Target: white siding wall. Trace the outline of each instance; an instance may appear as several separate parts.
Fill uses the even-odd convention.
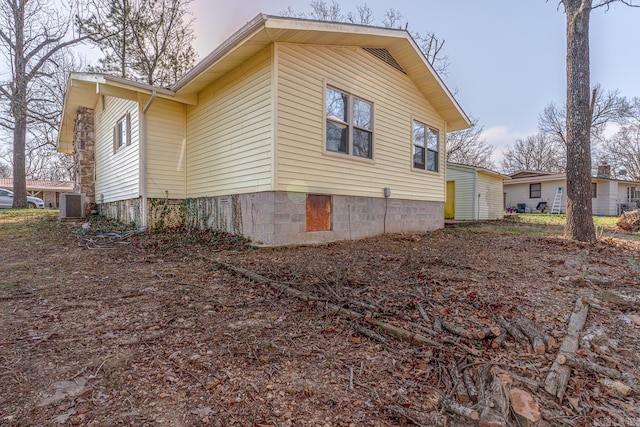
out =
[[[561,207],[561,212],[566,212],[566,182],[563,180],[559,180],[555,181],[551,181],[541,182],[541,198],[529,198],[530,183],[525,183],[509,184],[509,182],[504,183],[504,191],[506,194],[506,201],[507,207],[511,207],[515,208],[518,203],[525,203],[534,213],[536,207],[539,202],[544,201],[548,202],[548,209],[550,210],[552,206],[556,192],[558,187],[563,187]]]
[[[104,111],[100,99],[95,109],[95,125],[96,147],[95,159],[96,169],[96,201],[101,202],[100,195],[104,195],[104,202],[110,202],[135,198],[139,197],[139,137],[138,128],[139,119],[138,103],[134,101],[106,96],[104,104]],[[131,144],[120,148],[115,154],[113,150],[113,130],[117,121],[129,112],[131,125]]]
[[[262,51],[230,73],[202,91],[199,95],[199,103],[196,107],[187,106],[187,197],[199,197],[265,191],[272,190],[272,132],[273,128],[271,78],[271,48],[267,48]]]
[[[147,112],[147,193],[149,198],[166,198],[182,198],[186,198],[186,169],[185,165],[186,153],[186,107],[182,104],[163,99],[157,98]],[[146,104],[148,98],[143,100],[142,105]]]
[[[383,188],[390,187],[392,198],[396,198],[444,202],[445,155],[444,148],[445,123],[408,77],[360,48],[352,47],[335,47],[276,44],[278,101],[277,108],[277,190],[375,197],[383,197]],[[335,153],[323,153],[325,117],[324,104],[326,84],[373,103],[374,107],[373,162]],[[440,130],[439,173],[412,170],[412,122],[413,118]]]
[[[603,181],[596,181],[596,191],[597,197],[592,199],[592,211],[597,214],[610,215],[615,215],[616,213],[617,186],[618,186],[616,181],[610,181],[607,180]]]
[[[487,219],[492,220],[504,218],[503,197],[503,182],[502,178],[480,172],[477,172],[478,179],[476,199],[478,194],[482,195],[478,198],[479,219],[483,220]]]
[[[463,168],[458,168],[449,166],[447,170],[447,181],[455,181],[455,220],[475,220],[474,203],[474,177],[475,171]]]

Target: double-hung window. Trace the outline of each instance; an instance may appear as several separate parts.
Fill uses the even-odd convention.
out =
[[[530,194],[529,198],[541,198],[541,183],[537,183],[533,184],[530,184]]]
[[[439,131],[423,123],[414,120],[413,125],[413,166],[414,168],[437,172],[438,171]]]
[[[130,145],[131,141],[131,134],[130,115],[131,114],[127,113],[119,119],[114,127],[114,139],[113,141],[114,153],[124,146]]]
[[[373,105],[369,102],[331,87],[326,88],[326,150],[364,158],[372,159],[373,149]]]

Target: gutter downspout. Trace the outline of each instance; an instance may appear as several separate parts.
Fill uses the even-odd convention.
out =
[[[141,125],[140,150],[140,191],[142,200],[141,207],[141,225],[143,229],[146,229],[148,225],[148,212],[147,169],[147,113],[152,104],[155,100],[157,96],[157,91],[154,89],[149,100],[147,102],[142,111]]]

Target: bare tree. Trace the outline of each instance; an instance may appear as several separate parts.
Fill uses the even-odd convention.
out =
[[[571,0],[560,0],[566,16],[566,33],[567,53],[566,57],[567,91],[566,112],[567,110],[566,131],[567,165],[567,219],[565,227],[565,236],[570,239],[587,242],[596,242],[596,235],[592,217],[591,176],[591,131],[595,97],[591,98],[590,89],[589,26],[591,10],[604,6],[608,7],[613,3],[618,2],[631,6],[636,6],[632,0]]]
[[[602,141],[604,132],[608,125],[624,123],[631,113],[631,106],[626,97],[620,95],[618,90],[610,90],[605,92],[602,88],[600,84],[596,84],[592,90],[591,131],[591,140],[592,144],[596,144]],[[566,108],[557,106],[555,103],[550,103],[538,117],[538,128],[540,132],[544,133],[556,141],[566,145]]]
[[[89,35],[78,37],[69,37],[71,17],[56,9],[46,0],[0,0],[0,50],[7,59],[10,70],[9,79],[0,81],[0,93],[3,99],[3,107],[10,113],[0,121],[0,125],[13,131],[13,149],[12,157],[14,189],[13,208],[27,208],[26,175],[26,143],[29,124],[41,120],[47,122],[51,117],[38,111],[36,106],[47,101],[36,88],[50,73],[50,67],[55,67],[52,60],[55,55],[66,48],[87,39]]]
[[[504,152],[501,167],[504,172],[509,173],[513,173],[523,170],[542,171],[554,173],[560,173],[564,172],[565,162],[564,146],[553,139],[543,132],[538,134],[517,140],[514,146],[509,148]]]
[[[447,161],[457,163],[471,165],[491,169],[495,168],[492,158],[494,147],[488,143],[482,135],[484,127],[479,125],[477,119],[472,119],[472,127],[456,132],[452,132],[447,135]]]
[[[373,12],[371,8],[365,3],[364,5],[356,5],[356,13],[348,12],[347,16],[347,20],[353,24],[370,25],[374,25],[375,23]]]
[[[192,19],[188,8],[192,0],[91,0],[86,4],[87,16],[77,18],[80,30],[100,35],[96,42],[105,56],[100,59],[100,65],[93,68],[93,71],[115,73],[123,77],[145,82],[151,85],[168,86],[176,81],[195,65],[196,53],[192,46],[194,36],[191,27]]]
[[[640,181],[640,98],[634,98],[632,101],[632,111],[628,121],[621,126],[616,134],[610,138],[604,141],[602,153],[599,155],[611,165],[612,177],[620,179],[627,179],[635,181]]]
[[[323,21],[344,22],[346,17],[342,13],[340,4],[333,0],[330,3],[323,0],[313,0],[310,5],[312,10],[308,16],[312,19]]]
[[[286,10],[279,12],[283,16],[299,18],[306,18],[323,21],[344,22],[367,25],[374,25],[375,21],[372,10],[365,4],[356,6],[357,13],[348,12],[346,16],[343,14],[339,3],[334,0],[330,2],[323,0],[313,0],[310,4],[312,11],[308,14],[295,12],[290,5]],[[412,36],[419,48],[425,56],[427,60],[439,74],[445,75],[448,65],[448,58],[443,52],[445,41],[437,37],[434,33],[430,32],[421,33],[417,32],[411,32]],[[408,22],[405,22],[402,13],[394,8],[386,9],[382,24],[383,27],[397,29],[408,28]]]
[[[385,15],[382,23],[384,27],[389,28],[394,28],[399,29],[403,28],[403,23],[406,27],[403,14],[400,11],[393,8],[385,10]]]

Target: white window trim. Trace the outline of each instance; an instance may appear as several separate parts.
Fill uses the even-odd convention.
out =
[[[443,169],[441,162],[443,154],[442,152],[443,142],[442,140],[443,136],[443,132],[436,126],[429,124],[429,122],[412,116],[410,124],[410,166],[411,170],[421,173],[426,173],[434,175],[439,175],[443,173],[442,169]],[[427,169],[427,154],[429,150],[425,145],[425,168],[415,167],[414,160],[414,152],[415,148],[414,137],[414,124],[416,122],[428,127],[436,131],[438,136],[437,163],[437,170],[435,171]]]
[[[330,157],[334,157],[345,160],[350,160],[367,163],[374,164],[376,155],[375,142],[375,123],[376,107],[375,102],[354,94],[350,89],[342,89],[340,85],[332,84],[325,81],[323,85],[322,98],[322,145],[322,154]],[[349,153],[340,152],[327,149],[327,119],[326,115],[327,107],[327,89],[330,88],[342,93],[348,95],[349,99],[348,118],[349,122],[344,123],[349,126],[348,145]],[[353,149],[353,130],[355,127],[353,124],[353,108],[352,99],[356,98],[371,105],[371,158],[357,156],[352,153]]]
[[[131,144],[131,116],[129,111],[117,119],[115,124],[113,128],[113,152],[114,154],[118,152]],[[126,140],[120,145],[120,124],[124,121],[126,121]]]

